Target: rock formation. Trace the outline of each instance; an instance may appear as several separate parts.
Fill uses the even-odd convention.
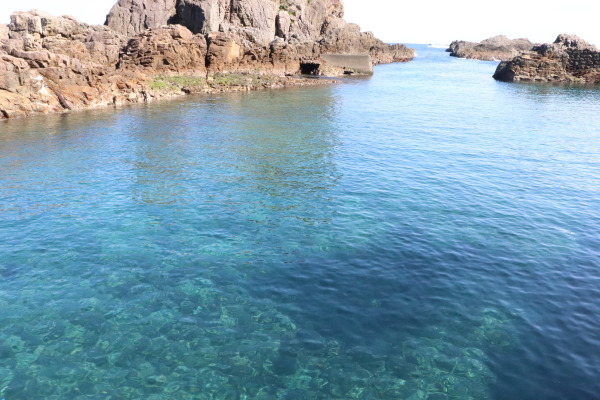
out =
[[[343,5],[341,0],[119,0],[107,17],[106,26],[93,26],[80,23],[70,16],[55,17],[41,11],[17,12],[12,15],[10,24],[0,26],[0,118],[19,117],[41,112],[54,112],[127,102],[144,101],[157,97],[172,96],[182,92],[222,90],[218,82],[227,82],[227,90],[232,90],[232,81],[248,89],[310,82],[287,76],[299,73],[304,62],[316,63],[323,71],[347,73],[343,68],[328,68],[320,56],[326,53],[352,54],[370,56],[375,64],[409,60],[414,57],[414,51],[403,45],[388,45],[375,38],[371,33],[362,33],[357,25],[346,23],[343,19]],[[213,74],[238,74],[235,79],[213,79]],[[260,78],[266,74],[276,78]]]
[[[597,48],[574,35],[560,34],[553,43],[548,43],[536,46],[529,51],[523,52],[511,60],[500,63],[495,71],[494,78],[498,80],[510,82],[556,82],[579,83],[600,83],[600,53]]]
[[[370,33],[360,32],[360,28],[343,20],[343,4],[341,0],[119,0],[107,17],[106,24],[115,31],[126,36],[138,34],[150,28],[158,28],[168,23],[181,24],[194,33],[220,38],[215,45],[222,45],[221,41],[235,42],[240,47],[241,57],[253,52],[257,57],[266,51],[266,56],[270,57],[271,48],[280,49],[284,44],[288,55],[294,54],[298,58],[315,58],[321,53],[370,54],[375,64],[399,61],[407,61],[415,57],[414,51],[402,45],[390,46],[377,39]],[[265,59],[257,59],[258,63],[265,63]],[[273,46],[274,39],[280,41]],[[244,59],[242,65],[249,64]]]
[[[512,40],[503,35],[499,35],[485,40],[479,43],[464,41],[453,41],[447,50],[451,56],[462,58],[473,59],[488,61],[505,61],[511,59],[520,53],[531,49],[535,44],[526,39],[522,38]]]
[[[146,80],[142,75],[129,71],[118,74],[114,73],[114,66],[118,61],[124,38],[106,26],[91,26],[79,23],[71,17],[54,17],[36,10],[27,13],[19,12],[12,15],[7,35],[3,36],[0,49],[0,115],[4,118],[25,116],[37,112],[56,112],[68,109],[84,108],[117,101],[116,96],[131,95],[126,88],[134,84],[141,87]]]

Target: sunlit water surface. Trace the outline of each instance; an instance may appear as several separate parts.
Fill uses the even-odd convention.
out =
[[[498,83],[491,79],[496,63],[450,59],[443,50],[418,46],[419,58],[410,63],[380,66],[372,78],[354,79],[336,86],[205,96],[119,109],[46,116],[0,122],[0,395],[6,399],[412,399],[595,399],[600,389],[600,89]]]

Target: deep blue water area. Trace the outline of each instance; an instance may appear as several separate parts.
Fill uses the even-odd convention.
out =
[[[152,104],[3,121],[0,128],[0,396],[6,399],[200,399],[204,400],[399,399],[598,399],[600,388],[600,88],[499,83],[491,79],[497,63],[455,59],[440,49],[417,46],[418,58],[410,63],[378,66],[373,77],[348,79],[334,86],[201,96]]]

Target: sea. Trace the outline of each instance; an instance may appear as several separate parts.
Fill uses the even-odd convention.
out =
[[[349,400],[599,399],[600,395],[600,89],[596,87],[502,83],[492,79],[497,63],[452,58],[441,48],[415,44],[418,56],[413,62],[377,66],[373,77],[347,77],[335,85],[194,96],[168,101],[0,122],[0,398],[6,400],[60,399]]]

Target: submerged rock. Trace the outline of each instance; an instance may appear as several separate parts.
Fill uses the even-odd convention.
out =
[[[530,51],[522,52],[511,60],[500,63],[495,71],[494,78],[501,81],[514,82],[553,82],[576,83],[600,83],[600,53],[595,46],[574,35],[560,34],[553,43],[547,43],[533,47]]]
[[[447,50],[451,56],[462,58],[473,59],[488,61],[503,61],[511,59],[523,51],[530,50],[535,44],[524,38],[514,39],[510,39],[503,35],[499,35],[494,37],[484,40],[479,43],[464,41],[453,41]]]

